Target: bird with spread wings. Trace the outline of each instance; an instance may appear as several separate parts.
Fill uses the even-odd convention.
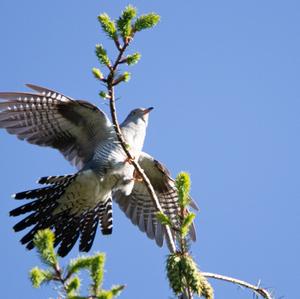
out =
[[[34,247],[33,237],[39,229],[51,228],[55,234],[55,246],[59,245],[58,254],[65,257],[79,238],[79,251],[89,251],[92,245],[99,225],[103,234],[111,234],[113,225],[112,212],[113,199],[131,221],[135,225],[150,238],[155,240],[158,245],[162,247],[166,233],[165,227],[156,219],[156,211],[151,198],[143,182],[135,176],[134,167],[127,158],[118,141],[112,124],[105,113],[89,102],[73,99],[53,90],[34,85],[27,84],[35,92],[0,92],[0,128],[6,129],[8,133],[16,135],[20,139],[36,145],[52,147],[60,151],[67,160],[78,169],[77,173],[71,175],[42,177],[38,182],[42,187],[36,189],[18,193],[13,196],[17,200],[29,199],[31,201],[9,212],[11,216],[28,215],[13,227],[16,232],[32,227],[23,237],[20,242],[30,249]],[[150,109],[141,108],[131,111],[121,126],[122,133],[133,155],[145,172],[154,188],[164,213],[177,225],[179,208],[177,190],[175,184],[168,171],[163,165],[148,154],[142,151]],[[194,226],[192,224],[189,234],[192,240],[196,238]],[[198,209],[196,203],[191,199],[190,204],[191,208]],[[171,232],[176,236],[176,231]]]

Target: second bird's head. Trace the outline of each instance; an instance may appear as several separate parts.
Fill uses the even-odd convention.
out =
[[[131,122],[132,123],[139,124],[143,124],[143,123],[147,125],[148,123],[149,112],[154,109],[152,108],[154,107],[150,107],[148,108],[138,108],[131,111],[127,117],[124,122],[124,124]]]

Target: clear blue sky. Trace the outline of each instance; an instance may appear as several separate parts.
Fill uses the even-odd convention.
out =
[[[99,86],[90,73],[91,68],[97,63],[94,53],[94,45],[99,42],[110,43],[100,30],[96,20],[98,14],[105,11],[115,18],[124,6],[130,3],[137,6],[140,12],[157,11],[163,18],[158,27],[137,37],[132,48],[142,53],[142,61],[130,70],[133,74],[131,82],[118,89],[120,118],[125,117],[130,109],[141,106],[154,106],[144,149],[165,163],[174,175],[182,170],[188,171],[193,179],[192,194],[202,209],[196,220],[198,240],[191,249],[202,270],[230,275],[255,283],[261,279],[263,286],[272,288],[277,298],[299,298],[300,213],[299,160],[300,60],[300,2],[295,0],[209,1],[198,0],[188,1],[84,1],[72,0],[33,1],[1,0],[0,5],[0,47],[1,91],[25,90],[23,83],[35,83],[58,90],[75,98],[83,98],[99,104],[107,113],[108,109],[98,98]],[[36,187],[35,180],[41,176],[71,173],[75,170],[54,150],[36,147],[20,141],[0,130],[1,198],[0,220],[1,226],[1,296],[12,298],[48,298],[55,293],[48,286],[38,290],[32,288],[27,277],[28,269],[40,263],[35,253],[26,251],[18,242],[21,234],[13,233],[12,227],[16,220],[8,217],[8,211],[20,204],[9,198],[12,193]],[[111,237],[97,235],[92,251],[106,251],[107,257],[105,288],[114,283],[124,283],[128,286],[120,298],[129,299],[140,298],[147,299],[172,297],[165,278],[164,261],[167,250],[158,248],[132,225],[115,205],[114,212],[114,231]],[[225,283],[213,281],[217,299],[230,299],[253,298],[250,293]],[[79,255],[76,247],[69,257]]]

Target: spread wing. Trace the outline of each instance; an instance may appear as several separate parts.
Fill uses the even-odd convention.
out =
[[[49,146],[59,150],[64,156],[69,161],[80,169],[85,163],[91,159],[94,153],[95,146],[113,136],[113,128],[111,123],[104,113],[95,106],[88,102],[84,101],[74,100],[57,92],[38,86],[30,84],[26,85],[38,93],[8,92],[0,92],[0,128],[5,128],[8,133],[16,135],[18,138],[40,146]]]
[[[138,226],[141,231],[146,233],[148,237],[155,240],[159,247],[163,245],[165,233],[165,229],[156,218],[156,210],[145,186],[143,182],[136,181],[132,192],[129,196],[125,196],[122,192],[118,191],[114,194],[114,198],[120,207],[133,224]],[[144,170],[151,182],[157,195],[161,206],[165,214],[169,216],[169,217],[175,225],[178,225],[178,215],[179,211],[177,190],[174,181],[170,176],[168,171],[162,164],[146,153],[141,153],[139,160],[139,164]],[[189,234],[191,239],[195,242],[196,236],[194,225],[192,225]],[[197,204],[191,199],[190,206],[195,209],[198,210]],[[177,234],[173,231],[174,236]]]

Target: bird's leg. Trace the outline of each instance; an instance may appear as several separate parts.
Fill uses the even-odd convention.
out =
[[[134,157],[130,158],[132,157],[127,157],[124,162],[125,163],[130,163],[128,164],[132,165],[132,162],[136,159]]]
[[[133,180],[137,182],[143,182],[143,179],[139,172],[138,173],[136,169],[135,168],[133,175]]]

